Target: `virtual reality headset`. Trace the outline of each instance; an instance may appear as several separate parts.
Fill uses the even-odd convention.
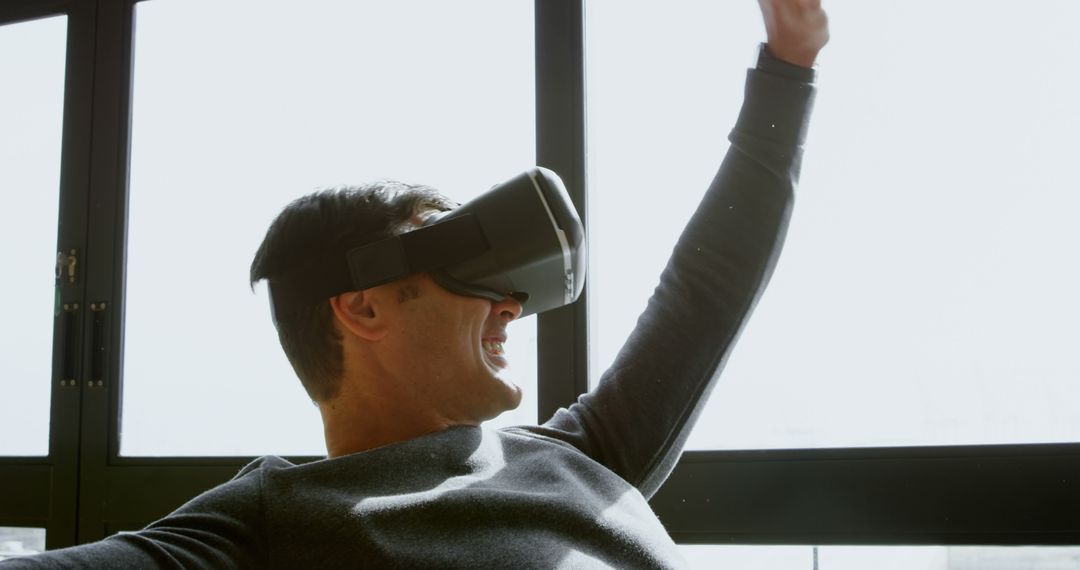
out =
[[[421,228],[373,242],[347,245],[343,252],[329,253],[310,269],[268,280],[273,321],[298,309],[313,306],[342,293],[367,289],[417,273],[428,272],[437,283],[453,293],[499,301],[511,295],[523,305],[522,317],[574,303],[583,289],[586,267],[586,246],[583,226],[559,176],[547,168],[535,167],[500,184],[458,208],[430,217]]]

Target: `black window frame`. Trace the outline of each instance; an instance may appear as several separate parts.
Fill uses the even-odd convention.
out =
[[[124,278],[135,4],[140,0],[10,0],[0,6],[0,25],[58,15],[69,18],[57,249],[76,249],[85,272],[61,289],[62,302],[82,306],[73,320],[55,322],[49,456],[42,458],[0,458],[0,526],[46,527],[48,549],[96,541],[118,531],[139,529],[203,491],[231,478],[251,457],[120,457],[119,444]],[[687,544],[864,545],[1080,545],[1080,495],[1075,481],[1080,470],[1080,443],[1050,444],[714,451],[687,451],[651,504],[676,542]],[[583,220],[588,226],[586,154],[585,0],[535,0],[537,163],[561,173]],[[538,318],[539,418],[547,417],[588,389],[588,290],[577,304],[542,315]],[[70,321],[78,332],[73,354],[78,385],[60,385],[64,354],[63,332]],[[289,461],[307,462],[319,456],[288,457]]]
[[[52,549],[74,544],[76,540],[78,486],[81,385],[62,380],[63,372],[73,372],[75,378],[83,378],[83,360],[80,353],[86,337],[86,307],[82,305],[86,287],[85,272],[78,270],[74,282],[59,281],[59,303],[71,307],[54,320],[52,361],[48,455],[44,457],[0,457],[0,526],[32,527],[46,529],[46,547]],[[93,117],[94,59],[96,5],[74,0],[10,0],[0,5],[0,26],[59,16],[67,17],[67,39],[64,78],[63,113],[57,231],[57,252],[75,252],[80,262],[85,254],[91,156],[91,122]],[[65,361],[65,352],[72,352],[71,357]]]

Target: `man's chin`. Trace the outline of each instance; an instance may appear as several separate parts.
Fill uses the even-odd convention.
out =
[[[491,415],[485,421],[493,419],[505,412],[517,409],[521,403],[523,395],[522,389],[511,379],[501,372],[495,377],[501,386],[497,398],[497,402],[493,402],[493,407]]]
[[[512,384],[513,390],[512,402],[505,411],[515,410],[519,407],[523,398],[523,392],[520,387],[515,384]]]
[[[523,392],[519,385],[503,370],[496,377],[506,389],[506,395],[504,411],[514,410],[520,405],[523,396]]]

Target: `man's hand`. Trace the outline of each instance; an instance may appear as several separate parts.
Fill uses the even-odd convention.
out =
[[[767,33],[767,46],[770,53],[777,58],[804,67],[811,67],[820,51],[829,40],[828,21],[820,0],[758,0],[763,15]]]

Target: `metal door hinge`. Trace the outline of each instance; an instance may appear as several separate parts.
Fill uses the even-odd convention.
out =
[[[71,249],[68,253],[58,252],[56,260],[55,276],[58,281],[66,280],[69,283],[76,283],[76,269],[78,260],[77,255],[78,253],[76,249]]]

